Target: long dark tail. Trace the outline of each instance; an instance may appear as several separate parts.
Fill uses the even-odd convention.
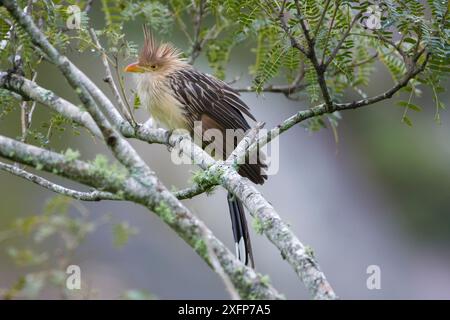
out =
[[[229,192],[227,197],[232,225],[233,234],[235,243],[236,255],[240,261],[254,268],[253,254],[247,225],[244,208],[240,200],[230,193]]]

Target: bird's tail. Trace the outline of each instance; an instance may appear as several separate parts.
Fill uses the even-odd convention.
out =
[[[236,255],[238,259],[246,265],[250,265],[254,269],[254,265],[253,254],[249,234],[246,220],[244,208],[241,201],[229,192],[227,197],[232,225],[233,235],[234,235]]]

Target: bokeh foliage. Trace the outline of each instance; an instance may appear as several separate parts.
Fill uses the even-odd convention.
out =
[[[86,239],[100,228],[108,226],[111,230],[111,238],[115,247],[120,248],[127,244],[129,238],[137,233],[137,229],[125,221],[118,221],[108,214],[97,214],[93,216],[89,210],[80,202],[71,198],[58,195],[48,200],[41,212],[15,219],[10,227],[0,231],[0,243],[6,246],[7,253],[12,263],[23,275],[19,277],[13,285],[7,288],[3,282],[0,288],[0,298],[8,299],[17,298],[38,298],[44,293],[49,294],[56,293],[65,298],[95,298],[97,289],[84,282],[80,285],[82,290],[67,290],[66,285],[66,280],[68,276],[65,271],[67,267],[73,263],[76,256],[76,252]],[[151,298],[148,294],[134,289],[123,293],[123,298],[130,299],[138,299]]]

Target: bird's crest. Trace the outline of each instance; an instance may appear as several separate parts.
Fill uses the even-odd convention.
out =
[[[143,65],[155,64],[162,65],[168,63],[183,60],[180,56],[181,52],[170,43],[157,43],[151,30],[147,25],[143,25],[144,39],[144,44],[139,56],[139,63]]]

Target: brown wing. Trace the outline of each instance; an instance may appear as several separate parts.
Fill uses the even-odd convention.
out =
[[[244,119],[243,113],[252,119],[255,120],[248,107],[239,97],[239,93],[230,87],[224,82],[213,77],[190,68],[190,69],[178,71],[169,76],[169,84],[177,99],[185,106],[187,116],[193,118],[193,122],[201,120],[201,115],[206,114],[227,129],[241,129],[246,130],[250,129],[248,122]]]
[[[222,81],[203,73],[191,69],[187,69],[172,74],[169,78],[169,84],[175,95],[185,108],[185,113],[190,123],[192,134],[194,129],[194,121],[202,121],[202,134],[209,129],[217,129],[221,131],[224,138],[223,142],[217,141],[216,145],[218,150],[228,151],[225,156],[232,150],[243,137],[243,135],[237,135],[236,141],[226,141],[226,129],[242,129],[244,132],[251,128],[243,115],[244,114],[255,120],[254,116],[250,112],[249,108],[239,97],[239,93]],[[260,160],[257,164],[250,164],[242,166],[240,172],[241,174],[256,183],[262,184],[266,176],[261,174],[261,168],[267,167]],[[227,147],[225,143],[232,144]],[[222,158],[224,155],[217,155]]]

